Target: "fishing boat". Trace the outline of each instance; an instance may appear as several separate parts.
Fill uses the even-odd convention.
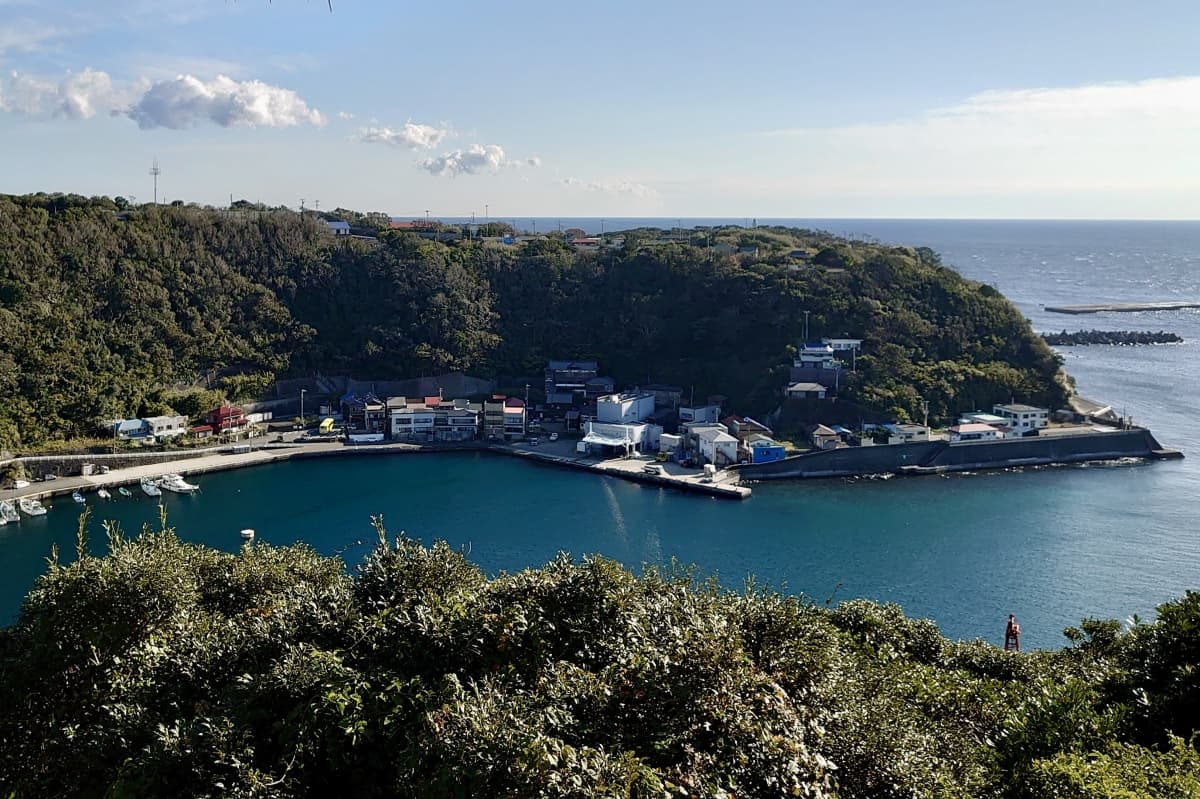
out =
[[[121,496],[128,497],[132,497],[132,492],[128,488],[124,486],[118,487],[118,492]]]
[[[80,492],[77,490],[72,492],[71,496],[73,500],[78,504],[85,504],[86,500]]]
[[[0,500],[0,518],[2,518],[7,522],[18,522],[20,517],[12,502],[4,500]]]
[[[255,530],[247,528],[240,531],[240,535],[243,540],[248,541],[252,541],[255,537]]]
[[[140,485],[141,489],[147,496],[156,497],[161,496],[161,491],[154,479],[147,477],[140,479]]]
[[[102,488],[97,491],[97,496],[102,499],[107,500],[111,500],[112,496],[110,492],[106,488]]]
[[[158,482],[159,487],[176,493],[188,494],[193,493],[199,489],[198,485],[188,483],[180,474],[164,474]]]
[[[18,500],[18,505],[21,511],[31,516],[41,516],[46,514],[47,510],[38,499],[23,497]]]

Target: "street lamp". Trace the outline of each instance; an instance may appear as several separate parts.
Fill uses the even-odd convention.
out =
[[[304,397],[307,391],[306,389],[300,389],[300,413],[301,427],[303,428],[305,419],[304,412]]]

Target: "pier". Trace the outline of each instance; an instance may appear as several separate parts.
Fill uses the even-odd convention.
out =
[[[1196,308],[1200,308],[1200,301],[1169,301],[1165,302],[1127,303],[1110,303],[1060,306],[1046,306],[1044,310],[1048,312],[1076,315],[1110,312],[1119,312],[1124,313],[1144,311],[1163,311]]]
[[[573,438],[557,442],[543,442],[538,448],[525,443],[491,444],[475,441],[458,444],[420,444],[402,443],[354,444],[331,442],[268,444],[242,453],[228,446],[219,451],[208,450],[202,455],[162,461],[114,469],[104,474],[61,476],[52,481],[36,482],[23,489],[0,490],[0,499],[14,500],[20,497],[43,499],[69,495],[76,490],[85,493],[104,488],[131,487],[135,489],[142,478],[156,478],[167,472],[190,476],[300,458],[409,454],[431,454],[444,452],[481,451],[521,458],[556,466],[584,470],[634,482],[650,484],[721,498],[747,499],[752,489],[737,484],[739,477],[736,471],[719,471],[711,482],[706,482],[702,470],[684,468],[675,463],[660,463],[662,474],[643,473],[644,466],[656,462],[645,457],[603,459],[575,453]],[[102,462],[103,456],[81,456],[97,462]]]

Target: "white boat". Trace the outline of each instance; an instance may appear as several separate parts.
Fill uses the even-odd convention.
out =
[[[154,479],[147,477],[140,479],[140,485],[141,489],[147,496],[156,497],[161,496],[161,491]]]
[[[112,497],[111,493],[105,488],[102,488],[97,491],[97,496],[102,499],[106,500],[110,500]]]
[[[38,516],[45,515],[47,511],[40,501],[33,498],[23,497],[18,500],[18,505],[21,511],[31,516]]]
[[[2,518],[7,522],[14,522],[19,521],[19,515],[12,502],[4,500],[0,500],[0,518]]]
[[[79,504],[85,504],[86,500],[83,496],[79,491],[74,491],[71,496],[74,501]]]
[[[176,493],[192,493],[198,490],[200,486],[189,483],[179,474],[165,474],[160,479],[158,483],[159,487]]]
[[[124,486],[118,487],[118,492],[121,496],[128,497],[132,497],[132,492],[128,488]]]
[[[240,531],[240,535],[243,540],[250,541],[255,538],[255,530],[247,528]]]

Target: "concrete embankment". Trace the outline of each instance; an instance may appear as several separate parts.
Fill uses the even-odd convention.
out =
[[[744,480],[761,480],[858,476],[872,474],[926,474],[959,471],[1008,468],[1018,466],[1059,464],[1132,458],[1161,459],[1183,457],[1179,452],[1164,449],[1148,430],[1139,428],[1130,430],[1102,431],[1072,435],[1051,435],[990,441],[952,443],[938,441],[868,447],[854,447],[804,454],[773,463],[743,466],[739,470]]]
[[[563,448],[573,446],[572,441],[563,441],[564,447],[545,447],[539,451],[522,445],[490,445],[484,442],[473,441],[456,444],[418,444],[396,443],[355,445],[332,442],[268,445],[246,452],[234,452],[229,448],[201,453],[187,453],[183,459],[167,460],[157,458],[94,475],[62,477],[52,481],[34,483],[23,489],[0,490],[0,499],[14,499],[24,496],[42,499],[68,495],[77,490],[85,493],[99,489],[135,486],[144,478],[156,478],[165,473],[176,473],[187,476],[242,468],[285,460],[324,457],[354,457],[475,451],[518,457],[545,464],[588,471],[640,483],[648,483],[714,497],[744,499],[750,497],[751,489],[736,484],[738,477],[735,472],[720,472],[715,482],[704,482],[704,475],[697,470],[686,470],[676,464],[661,464],[662,474],[649,474],[642,471],[648,461],[636,459],[599,460],[577,456]]]

